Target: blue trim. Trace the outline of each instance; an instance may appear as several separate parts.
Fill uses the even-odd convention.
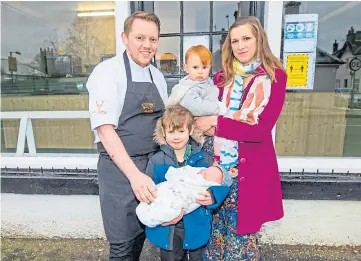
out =
[[[231,163],[226,163],[228,164],[222,163],[220,164],[221,166],[227,169],[230,167],[233,167],[238,165],[238,160],[235,161]]]
[[[235,84],[236,82],[238,86],[242,87],[243,85],[243,83],[241,83],[237,80],[235,80]]]

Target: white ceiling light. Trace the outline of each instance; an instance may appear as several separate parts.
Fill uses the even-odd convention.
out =
[[[113,11],[89,11],[85,12],[78,12],[77,15],[79,17],[86,17],[103,16],[114,16],[115,14],[115,12]]]

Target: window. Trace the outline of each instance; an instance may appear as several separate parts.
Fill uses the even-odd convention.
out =
[[[353,89],[356,91],[358,91],[360,87],[360,79],[354,79],[353,84]]]
[[[361,116],[359,112],[361,108],[361,94],[359,84],[359,74],[355,74],[354,87],[354,92],[351,92],[350,68],[346,60],[355,55],[361,46],[356,37],[360,34],[361,28],[359,21],[359,15],[361,11],[361,5],[357,2],[329,1],[326,5],[322,2],[301,1],[297,2],[291,1],[284,1],[284,15],[292,14],[294,19],[302,19],[298,14],[318,14],[318,26],[315,58],[311,64],[315,63],[314,72],[314,79],[306,86],[310,89],[288,87],[285,105],[276,126],[276,132],[275,143],[277,155],[282,156],[329,157],[361,157]],[[282,31],[286,35],[288,40],[290,36],[296,35],[301,38],[313,29],[307,23],[303,24],[296,20],[295,25],[289,23]],[[334,88],[341,88],[340,92]]]
[[[199,44],[205,45],[213,54],[213,63],[212,74],[221,69],[221,47],[228,32],[229,27],[234,21],[238,15],[246,15],[253,14],[258,16],[263,22],[263,11],[264,3],[252,1],[243,2],[223,1],[204,2],[200,1],[186,2],[154,1],[154,13],[161,19],[161,39],[155,61],[156,66],[162,71],[166,79],[169,93],[173,87],[185,74],[183,70],[184,58],[185,54],[189,47]]]
[[[110,1],[106,2],[28,1],[19,2],[1,1],[1,111],[5,112],[34,111],[88,111],[88,96],[86,86],[87,78],[97,64],[105,58],[115,55],[115,25],[114,2]],[[96,151],[93,142],[93,135],[90,129],[89,119],[34,119],[32,125],[37,152],[67,152],[92,153]],[[19,120],[2,120],[1,134],[2,144],[2,152],[15,152],[17,145],[17,138],[19,127]]]

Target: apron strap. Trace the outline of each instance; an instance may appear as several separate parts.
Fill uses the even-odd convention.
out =
[[[126,73],[126,75],[128,80],[132,81],[132,76],[130,66],[129,59],[127,54],[125,50],[123,53],[124,64]]]
[[[149,67],[149,72],[151,80],[151,83],[154,83],[153,77],[151,71]]]
[[[132,76],[130,66],[128,55],[127,54],[125,50],[123,53],[123,56],[124,62],[126,73],[127,79],[131,81],[132,81]],[[153,77],[151,71],[149,67],[148,71],[149,70],[150,77],[151,79],[151,83],[154,83]]]

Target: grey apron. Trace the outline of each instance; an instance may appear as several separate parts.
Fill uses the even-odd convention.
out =
[[[115,131],[121,139],[130,157],[141,172],[145,172],[149,155],[157,150],[158,147],[153,140],[153,135],[157,119],[162,116],[164,109],[164,104],[149,70],[152,82],[133,82],[131,72],[128,55],[124,51],[123,55],[125,68],[127,79],[127,91],[125,97],[124,105],[120,116],[118,125]],[[98,164],[99,195],[105,233],[110,243],[123,243],[132,240],[144,231],[142,226],[136,216],[135,209],[138,203],[127,178],[119,169],[110,158],[100,141],[97,145],[100,154]]]

